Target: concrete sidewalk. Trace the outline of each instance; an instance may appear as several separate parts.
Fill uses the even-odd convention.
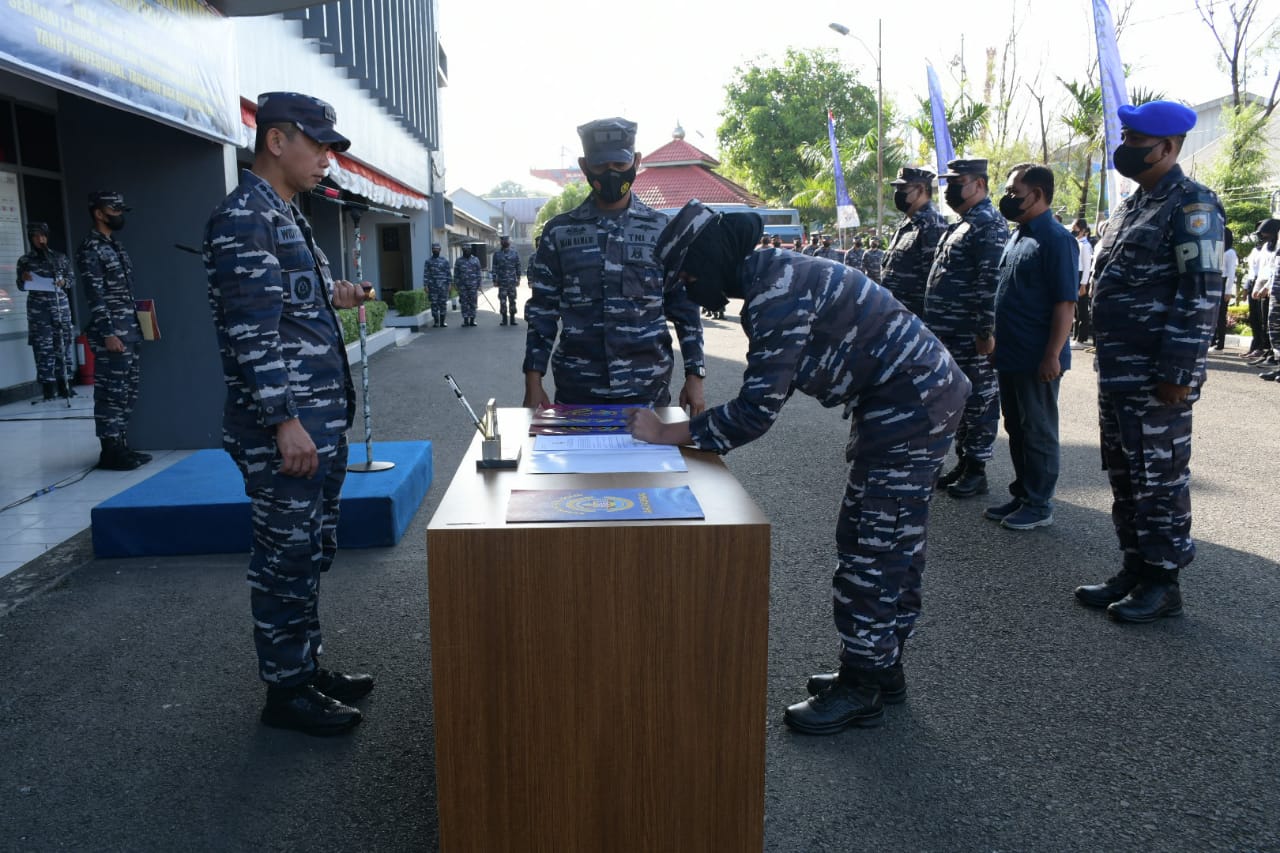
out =
[[[1146,627],[1119,626],[1072,603],[1072,586],[1109,576],[1117,562],[1107,486],[1099,465],[1091,356],[1077,351],[1062,390],[1063,460],[1055,527],[1024,533],[1005,531],[979,517],[988,500],[934,502],[924,618],[907,660],[910,700],[888,711],[884,727],[817,739],[793,736],[781,723],[781,709],[803,696],[805,675],[832,666],[836,650],[829,597],[834,521],[846,474],[842,453],[849,426],[834,412],[796,395],[770,434],[726,458],[773,524],[766,794],[768,851],[905,850],[1280,850],[1280,748],[1275,698],[1280,695],[1280,573],[1268,487],[1280,474],[1271,444],[1280,413],[1280,389],[1231,359],[1214,355],[1210,382],[1197,409],[1193,467],[1198,559],[1183,577],[1187,616]],[[242,556],[93,560],[76,539],[0,582],[0,689],[0,850],[429,850],[437,848],[425,528],[473,430],[441,377],[449,371],[472,399],[519,405],[524,327],[504,328],[482,304],[478,328],[429,329],[409,346],[387,349],[371,360],[377,440],[432,439],[437,480],[404,539],[395,549],[343,552],[325,583],[322,605],[328,658],[335,667],[372,671],[379,679],[361,727],[347,739],[323,740],[263,728]],[[708,400],[722,403],[740,382],[746,340],[734,322],[708,322]],[[1010,473],[1003,439],[990,469],[995,504]],[[485,673],[476,673],[476,702],[485,702]],[[41,577],[61,582],[33,597]]]

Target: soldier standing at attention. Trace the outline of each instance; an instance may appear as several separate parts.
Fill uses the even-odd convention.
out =
[[[831,238],[824,234],[821,239],[821,248],[813,256],[842,262],[845,253],[839,249],[833,248]]]
[[[26,285],[38,277],[52,281],[53,290],[27,291],[28,342],[33,350],[38,380],[42,386],[43,401],[53,400],[59,395],[66,399],[76,395],[69,382],[72,368],[71,347],[74,335],[67,292],[73,281],[71,264],[67,256],[48,247],[49,227],[45,222],[28,222],[26,231],[32,249],[17,260],[16,283],[19,290],[26,291]]]
[[[872,237],[870,243],[870,247],[862,257],[862,272],[874,282],[879,283],[882,276],[882,266],[884,254],[883,247],[883,241],[878,237]]]
[[[424,263],[423,282],[429,294],[433,319],[433,327],[447,327],[448,294],[452,281],[452,274],[449,262],[441,256],[441,244],[433,243],[431,247],[431,257]]]
[[[248,576],[260,678],[267,684],[267,700],[260,719],[267,725],[323,736],[349,730],[362,720],[360,711],[348,705],[371,691],[374,679],[367,675],[344,675],[318,666],[322,643],[317,607],[320,578],[336,555],[339,495],[347,467],[347,432],[354,413],[354,390],[335,308],[355,307],[364,298],[356,284],[332,279],[327,261],[294,198],[318,185],[328,167],[330,151],[345,151],[351,143],[334,129],[336,117],[330,104],[299,93],[273,92],[259,96],[254,162],[233,192],[216,208],[205,229],[204,254],[211,306],[227,385],[223,445],[241,471],[252,506],[253,541]]]
[[[861,238],[855,238],[853,242],[853,247],[846,252],[843,261],[844,264],[854,269],[861,271],[863,257],[865,253]]]
[[[479,259],[474,256],[472,246],[463,244],[461,255],[454,264],[454,277],[460,301],[464,327],[476,327],[477,298],[481,282],[482,269]]]
[[[491,264],[493,279],[496,285],[500,311],[502,316],[501,325],[518,325],[516,303],[517,290],[521,273],[519,255],[510,245],[510,236],[504,235],[500,238],[501,247],[493,256]]]
[[[808,256],[814,256],[818,251],[821,238],[821,235],[817,233],[812,233],[810,236],[810,243],[801,250],[801,254]]]
[[[936,246],[946,228],[946,221],[933,203],[933,182],[936,174],[927,169],[916,167],[902,167],[892,185],[895,189],[893,204],[905,216],[883,258],[881,284],[891,291],[901,303],[919,317],[923,317],[925,290]]]
[[[94,406],[95,428],[102,447],[98,467],[109,470],[131,470],[150,461],[151,455],[135,451],[128,445],[127,428],[137,398],[140,375],[138,346],[142,338],[132,291],[133,268],[129,256],[113,235],[125,227],[125,213],[129,211],[120,192],[97,191],[89,194],[89,212],[94,226],[76,251],[76,263],[91,313],[88,340],[95,357],[94,378]]]
[[[1153,101],[1137,107],[1120,106],[1121,144],[1112,155],[1117,172],[1138,182],[1139,188],[1116,208],[1100,243],[1094,261],[1093,321],[1096,338],[1102,456],[1113,494],[1112,518],[1123,555],[1122,570],[1104,583],[1078,587],[1074,595],[1084,604],[1105,609],[1115,621],[1144,623],[1183,612],[1178,573],[1194,559],[1189,482],[1193,406],[1205,381],[1207,351],[1223,289],[1222,266],[1225,214],[1214,192],[1185,176],[1177,162],[1187,132],[1196,125],[1195,111],[1171,101]]]
[[[948,162],[946,202],[962,219],[948,226],[937,249],[926,288],[924,318],[929,327],[947,347],[972,384],[971,394],[956,434],[957,465],[940,479],[938,486],[954,497],[965,498],[988,493],[985,465],[992,456],[998,428],[999,402],[997,374],[989,358],[994,349],[994,306],[999,262],[1009,235],[1008,225],[989,199],[986,159],[958,159]]]
[[[578,161],[592,192],[576,209],[552,218],[545,225],[527,273],[532,294],[524,309],[528,329],[523,367],[526,387],[523,405],[529,409],[551,403],[542,383],[550,362],[556,387],[557,403],[668,405],[671,398],[669,384],[674,360],[668,320],[676,326],[686,380],[678,400],[695,414],[704,410],[702,329],[698,309],[681,287],[667,288],[652,249],[669,218],[641,202],[630,190],[642,157],[635,150],[636,123],[618,117],[593,121],[578,127],[585,155]]]
[[[811,698],[787,708],[783,719],[795,732],[830,735],[850,726],[877,726],[885,703],[899,703],[907,698],[901,651],[920,614],[928,510],[938,472],[949,449],[970,385],[942,344],[887,291],[840,263],[773,250],[751,252],[762,226],[758,213],[717,213],[692,200],[661,233],[655,252],[670,277],[678,277],[695,302],[718,309],[730,298],[744,299],[743,326],[750,340],[743,383],[736,399],[679,423],[663,423],[652,410],[635,409],[629,418],[632,435],[647,442],[681,445],[725,453],[765,434],[794,390],[806,393],[827,407],[841,406],[853,423],[845,457],[851,464],[836,530],[837,566],[832,585],[834,619],[842,645],[839,672],[812,676],[807,683]]]

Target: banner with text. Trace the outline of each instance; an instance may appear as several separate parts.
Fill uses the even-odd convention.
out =
[[[214,139],[238,144],[242,141],[238,89],[231,23],[200,0],[5,0],[0,5],[0,63],[25,76],[31,76],[65,90],[132,109]]]

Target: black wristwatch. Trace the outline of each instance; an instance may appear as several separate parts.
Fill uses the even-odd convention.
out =
[[[696,376],[700,378],[705,378],[706,374],[705,366],[700,365],[694,366],[686,366],[685,371],[685,376]]]

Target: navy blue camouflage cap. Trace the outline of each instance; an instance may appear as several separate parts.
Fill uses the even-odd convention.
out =
[[[622,163],[632,161],[635,153],[636,123],[619,117],[591,121],[577,128],[583,147],[584,156],[589,166],[595,166],[613,162]]]
[[[1164,100],[1156,100],[1137,106],[1121,105],[1117,111],[1120,122],[1123,127],[1151,137],[1170,137],[1184,135],[1195,126],[1197,119],[1195,111],[1180,103]]]
[[[319,143],[328,144],[333,151],[344,152],[350,148],[351,142],[335,130],[336,114],[331,104],[314,97],[294,92],[270,92],[259,95],[256,119],[259,126],[267,124],[282,123],[294,124],[309,137]]]
[[[953,159],[947,162],[947,171],[938,177],[947,179],[970,175],[982,177],[988,177],[988,161],[984,159]]]
[[[717,219],[721,214],[703,205],[697,198],[688,202],[669,222],[657,238],[654,248],[654,257],[656,262],[663,267],[666,281],[670,285],[679,273],[690,247],[705,228]]]
[[[49,226],[46,222],[38,221],[28,221],[26,228],[26,233],[29,235],[37,233],[41,233],[48,237],[50,232]]]
[[[131,211],[131,207],[126,206],[124,198],[122,194],[113,190],[98,190],[88,193],[88,202],[91,207],[96,208],[116,208],[126,212]]]
[[[899,169],[897,178],[889,183],[894,186],[901,186],[911,183],[922,183],[931,184],[936,177],[934,172],[926,168],[920,167],[906,166]]]

